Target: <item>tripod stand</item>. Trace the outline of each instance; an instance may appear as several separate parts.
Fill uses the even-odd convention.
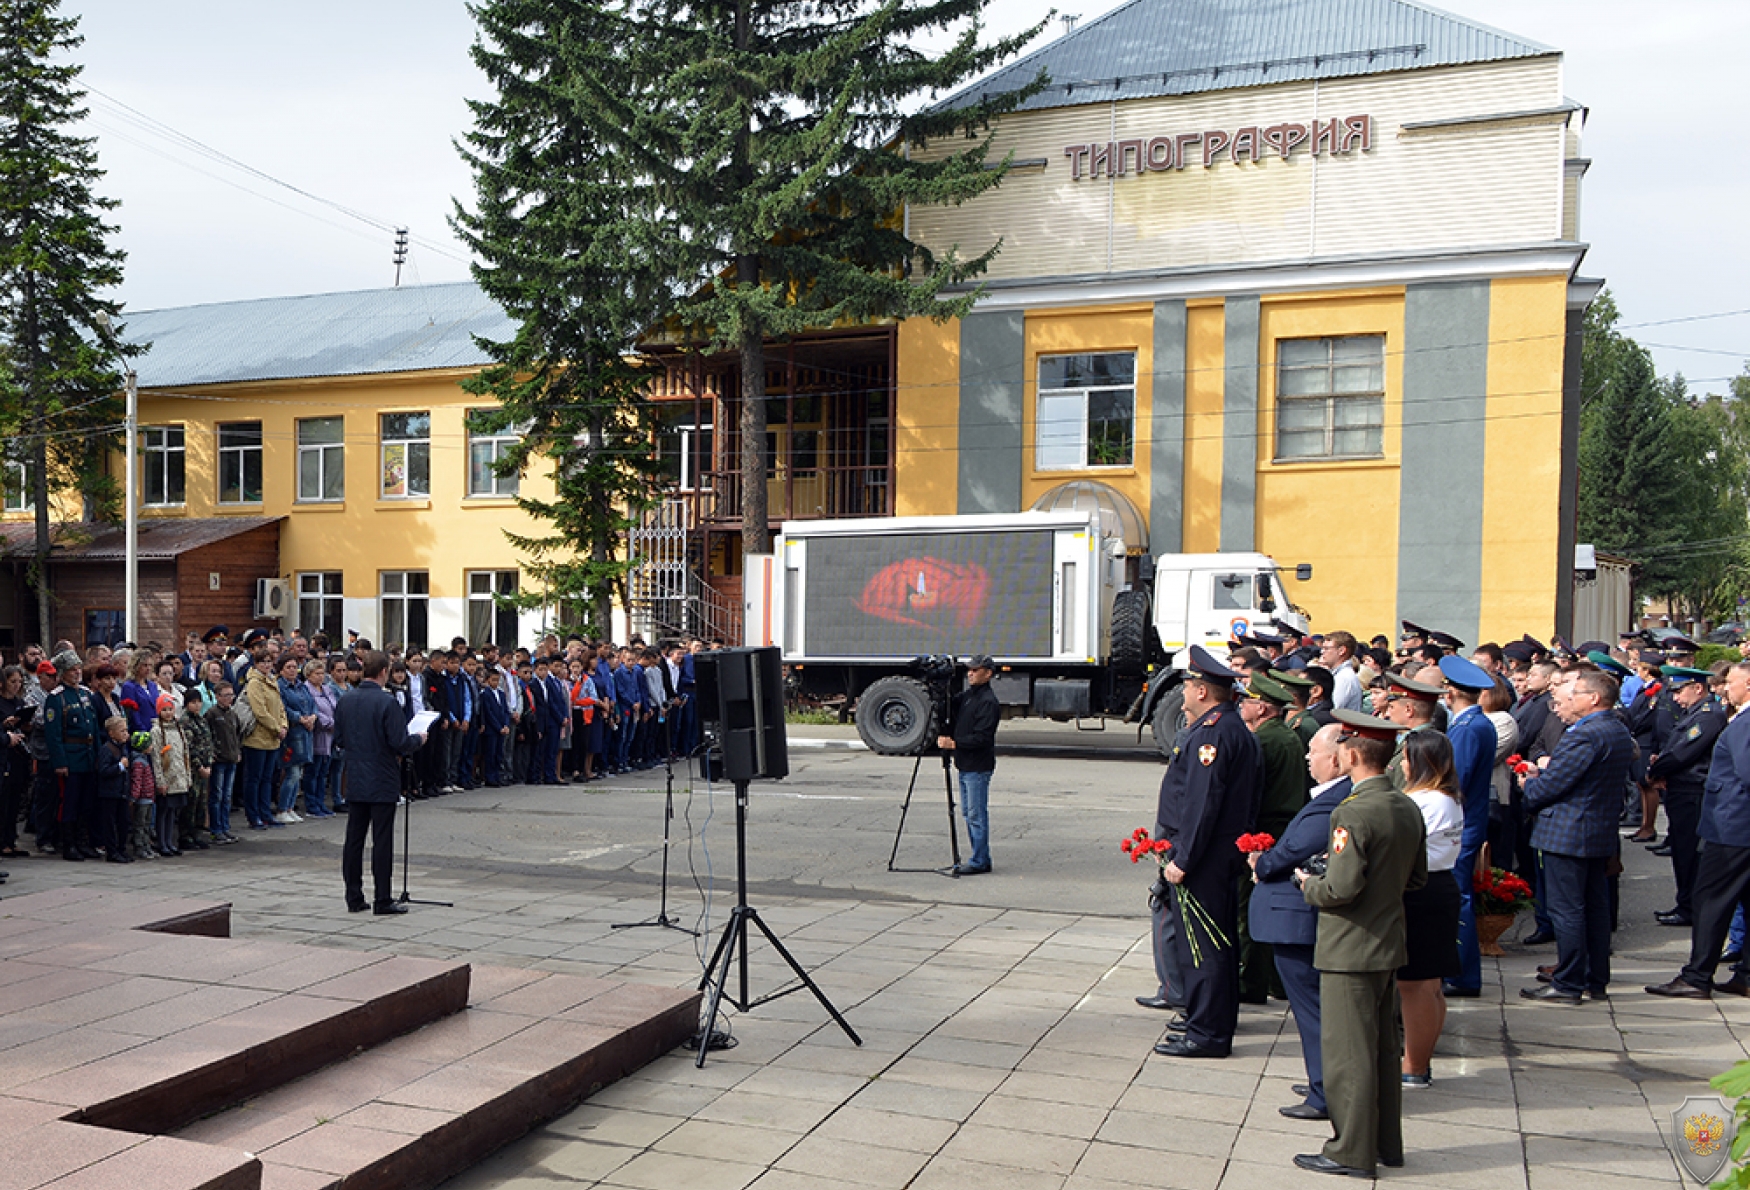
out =
[[[695,1067],[702,1068],[720,1006],[725,999],[738,1010],[744,1012],[806,986],[855,1045],[862,1046],[860,1037],[746,900],[746,824],[748,780],[736,780],[737,902],[700,983],[699,991],[711,988],[708,1012],[700,1033]],[[751,921],[801,981],[757,999],[750,999],[749,990],[747,927]],[[739,996],[726,993],[732,963],[738,963]]]
[[[888,872],[937,873],[957,878],[956,870],[961,862],[958,843],[955,815],[950,754],[945,751],[941,753],[941,759],[948,817],[952,864],[947,868],[900,869],[894,866],[909,807],[921,767],[923,754],[917,756],[904,801],[899,822],[887,867]]]
[[[678,918],[670,917],[666,912],[667,879],[673,809],[674,776],[672,760],[666,760],[666,778],[659,913],[653,918],[632,922],[612,924],[611,929],[650,927],[670,928],[697,938],[698,932],[681,925]]]

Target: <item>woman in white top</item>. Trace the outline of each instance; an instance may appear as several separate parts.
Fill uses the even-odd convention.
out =
[[[1405,793],[1420,808],[1426,829],[1427,885],[1405,895],[1408,961],[1397,973],[1404,1025],[1403,1086],[1429,1087],[1431,1055],[1444,1026],[1446,1007],[1440,981],[1457,974],[1460,891],[1453,870],[1458,860],[1464,820],[1451,744],[1443,734],[1432,730],[1412,732],[1404,738],[1402,760]]]

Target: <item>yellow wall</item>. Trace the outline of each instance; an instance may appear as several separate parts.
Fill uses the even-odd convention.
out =
[[[960,357],[958,320],[939,322],[915,317],[898,324],[896,404],[895,515],[952,515],[958,511],[958,438]]]
[[[1270,428],[1259,435],[1256,545],[1286,567],[1310,561],[1314,577],[1306,583],[1288,582],[1290,597],[1313,613],[1315,630],[1347,629],[1363,639],[1380,631],[1395,639],[1402,413],[1404,299],[1402,289],[1358,294],[1309,294],[1267,298],[1261,304],[1260,345],[1260,426]],[[1383,459],[1351,462],[1274,463],[1276,341],[1286,338],[1338,336],[1356,334],[1384,334],[1386,357]]]
[[[1052,488],[1073,479],[1089,479],[1104,483],[1123,493],[1146,516],[1149,505],[1149,440],[1146,428],[1151,424],[1153,359],[1153,306],[1142,306],[1030,311],[1026,315],[1021,504],[1024,509]],[[1038,358],[1043,355],[1101,352],[1135,351],[1134,437],[1132,466],[1124,467],[1097,467],[1064,471],[1040,471],[1035,465]]]
[[[140,399],[140,425],[181,425],[185,428],[187,504],[176,508],[142,508],[142,517],[286,516],[281,528],[281,567],[285,577],[301,571],[343,571],[346,598],[375,598],[379,570],[427,570],[433,599],[465,596],[464,569],[516,569],[520,557],[503,532],[531,533],[539,527],[508,498],[467,498],[465,410],[492,404],[457,387],[470,371],[447,372],[202,387],[197,399],[143,392]],[[380,413],[430,411],[430,498],[390,501],[380,497]],[[345,417],[345,500],[337,503],[303,503],[296,500],[296,423],[300,418]],[[260,421],[263,434],[263,501],[252,504],[218,504],[217,425],[222,422]],[[551,477],[542,473],[522,478],[523,494],[551,496]],[[123,460],[115,458],[111,470],[120,480]]]
[[[1567,574],[1557,560],[1556,511],[1559,506],[1561,461],[1559,444],[1567,285],[1563,276],[1495,280],[1491,286],[1484,478],[1481,640],[1506,641],[1528,631],[1543,640],[1554,630],[1552,584]],[[1537,449],[1526,449],[1527,441],[1540,444]]]
[[[1187,329],[1182,549],[1186,553],[1216,552],[1221,548],[1220,535],[1224,421],[1225,307],[1221,299],[1190,303],[1187,312]]]

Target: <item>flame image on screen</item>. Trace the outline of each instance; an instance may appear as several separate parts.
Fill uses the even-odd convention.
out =
[[[892,622],[926,628],[937,626],[949,617],[960,630],[976,626],[985,612],[991,584],[985,568],[971,563],[954,563],[923,555],[887,565],[868,580],[855,604],[860,612]]]

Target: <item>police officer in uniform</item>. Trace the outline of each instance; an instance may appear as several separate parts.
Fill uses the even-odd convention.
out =
[[[53,661],[61,683],[47,696],[42,714],[45,743],[59,790],[58,834],[63,858],[72,862],[99,856],[89,844],[96,811],[96,773],[100,733],[97,703],[82,685],[82,662],[76,653],[70,650],[58,654]]]
[[[1377,1163],[1402,1166],[1400,1051],[1396,971],[1407,959],[1403,893],[1427,882],[1424,822],[1414,802],[1400,794],[1383,775],[1398,731],[1393,723],[1371,716],[1339,709],[1339,766],[1354,784],[1350,793],[1331,813],[1327,864],[1322,875],[1296,871],[1305,901],[1319,910],[1314,963],[1320,973],[1321,1045],[1327,1108],[1335,1135],[1318,1154],[1296,1154],[1295,1165],[1316,1172],[1372,1178]]]
[[[1648,779],[1664,781],[1664,800],[1668,821],[1668,837],[1676,885],[1675,907],[1655,915],[1661,925],[1688,927],[1694,923],[1693,894],[1699,862],[1698,830],[1704,790],[1713,748],[1724,728],[1726,716],[1709,689],[1710,671],[1667,664],[1661,668],[1665,686],[1669,687],[1677,716],[1663,750],[1651,759],[1647,769]]]
[[[1182,893],[1189,890],[1227,941],[1227,946],[1182,912],[1173,944],[1185,986],[1184,1032],[1155,1046],[1156,1053],[1176,1057],[1219,1058],[1229,1056],[1238,1017],[1238,895],[1244,860],[1234,843],[1255,819],[1264,783],[1264,765],[1259,745],[1232,705],[1237,675],[1200,646],[1190,646],[1190,670],[1185,683],[1185,710],[1192,724],[1161,781],[1156,826],[1173,847],[1162,876],[1175,890],[1172,899],[1182,905]],[[1193,954],[1188,932],[1197,930],[1197,956]]]

